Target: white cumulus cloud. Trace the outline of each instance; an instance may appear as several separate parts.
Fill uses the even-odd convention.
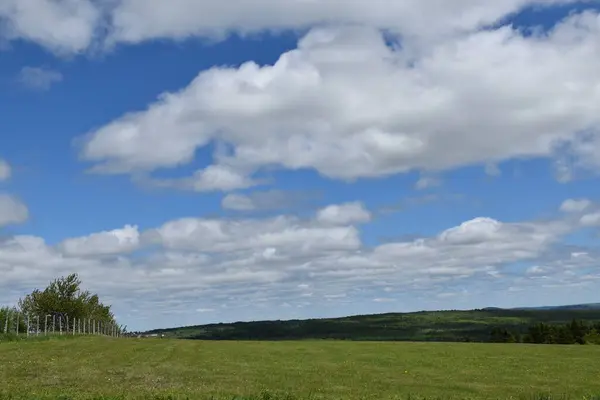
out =
[[[569,17],[547,34],[525,36],[510,27],[475,32],[437,43],[424,54],[388,47],[379,31],[366,27],[336,27],[314,29],[301,39],[296,49],[282,55],[274,65],[261,67],[250,61],[237,68],[215,68],[200,73],[189,86],[176,93],[166,93],[146,110],[124,116],[90,133],[81,149],[82,156],[102,172],[125,173],[177,166],[192,161],[195,150],[215,140],[230,145],[231,151],[215,155],[215,164],[192,179],[199,184],[188,188],[233,188],[252,184],[245,178],[267,165],[290,169],[311,168],[328,177],[347,180],[390,175],[415,169],[432,172],[476,164],[484,165],[517,157],[555,157],[559,148],[567,146],[579,161],[578,167],[596,169],[594,135],[600,131],[600,116],[595,105],[600,103],[600,93],[594,84],[600,80],[600,18],[597,13],[587,12]],[[218,185],[203,175],[212,169],[238,172]],[[577,134],[583,131],[592,132],[586,137]]]
[[[60,243],[59,248],[65,255],[70,256],[81,256],[79,257],[93,256],[114,255],[131,252],[137,249],[139,245],[139,232],[137,226],[128,225],[121,229],[118,229],[96,233],[84,237],[72,238],[67,239]]]
[[[57,276],[78,272],[88,288],[109,299],[130,326],[180,325],[197,323],[197,309],[215,309],[221,320],[238,319],[250,312],[256,318],[290,317],[290,309],[320,309],[324,303],[337,307],[338,312],[352,312],[351,308],[370,299],[395,299],[413,307],[438,306],[437,295],[468,289],[470,301],[488,305],[492,294],[506,291],[510,287],[531,294],[533,288],[550,296],[572,296],[569,287],[597,281],[600,277],[593,269],[600,257],[592,247],[575,253],[568,247],[562,248],[560,240],[565,235],[578,229],[567,218],[548,221],[528,221],[508,223],[485,217],[476,218],[445,230],[436,235],[389,242],[370,247],[362,243],[357,227],[335,225],[320,221],[317,215],[308,218],[280,215],[267,218],[217,219],[189,218],[170,221],[139,234],[135,225],[66,240],[57,246],[49,246],[43,238],[32,236],[14,236],[0,241],[0,303],[16,301],[15,296],[45,284]],[[516,262],[524,265],[520,274],[505,275],[504,269]],[[363,220],[355,217],[345,219],[344,223]],[[135,255],[127,254],[136,249],[145,250]]]
[[[561,204],[560,209],[561,211],[569,213],[575,213],[584,211],[592,206],[592,202],[588,199],[567,199]]]
[[[311,195],[305,192],[293,191],[269,190],[264,191],[255,191],[248,194],[232,193],[225,195],[220,205],[225,209],[241,211],[276,210],[297,205],[310,199]]]
[[[4,194],[0,194],[0,227],[8,225],[16,224],[21,223],[27,220],[29,216],[29,212],[26,206],[20,201],[14,197],[9,195]]]
[[[371,213],[365,209],[362,203],[357,202],[338,205],[332,205],[324,208],[318,211],[316,219],[321,223],[333,225],[346,225],[358,223],[365,223],[371,221]]]
[[[93,0],[1,0],[0,5],[0,37],[10,40],[22,39],[37,43],[51,50],[61,53],[71,53],[84,51],[91,43],[100,20],[101,12]]]
[[[588,227],[591,227],[600,226],[600,212],[594,212],[592,213],[586,214],[581,217],[580,220],[581,225]]]
[[[185,178],[163,179],[152,179],[146,180],[152,185],[158,187],[173,188],[198,192],[221,191],[229,191],[251,187],[258,183],[248,177],[242,172],[237,171],[231,167],[220,165],[211,165],[203,169],[196,171],[192,177]]]
[[[110,40],[134,43],[157,38],[172,38],[179,39],[194,36],[222,37],[230,32],[250,33],[268,30],[299,29],[328,23],[349,24],[358,24],[391,30],[402,34],[408,38],[416,37],[429,41],[460,32],[467,32],[496,22],[508,15],[530,5],[546,6],[573,2],[562,0],[506,0],[482,4],[480,0],[447,1],[443,0],[422,1],[418,0],[406,0],[391,2],[384,0],[357,0],[353,1],[335,0],[257,0],[253,1],[239,0],[227,0],[216,3],[206,0],[121,0],[113,13],[113,28]]]

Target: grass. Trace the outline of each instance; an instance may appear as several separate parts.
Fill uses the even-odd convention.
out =
[[[570,346],[455,343],[413,343],[329,341],[275,342],[196,341],[160,339],[117,339],[101,337],[82,337],[74,340],[34,340],[2,343],[0,347],[0,399],[105,399],[200,398],[232,399],[236,396],[265,399],[361,399],[445,398],[468,399],[545,399],[555,398],[584,399],[600,393],[600,346]]]

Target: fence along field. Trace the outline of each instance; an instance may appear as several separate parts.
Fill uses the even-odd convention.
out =
[[[82,290],[76,274],[53,281],[44,291],[36,290],[19,301],[18,307],[0,309],[0,388],[0,400],[161,399],[226,399],[239,398],[267,400],[338,399],[348,400],[421,398],[490,399],[524,399],[599,400],[598,361],[600,357],[600,346],[564,346],[521,344],[373,342],[355,341],[241,341],[143,340],[123,338],[132,335],[117,323],[108,306],[99,302],[98,296]]]
[[[54,335],[100,335],[118,337],[124,333],[124,328],[117,324],[98,320],[91,318],[70,318],[67,314],[59,312],[54,312],[41,315],[31,315],[27,313],[23,313],[16,310],[5,307],[0,312],[0,327],[5,338],[18,337],[34,337]]]
[[[0,340],[11,340],[23,338],[46,336],[81,335],[98,335],[120,337],[125,331],[123,326],[119,325],[111,311],[111,307],[100,302],[99,296],[81,288],[81,281],[76,273],[53,280],[44,290],[36,289],[19,300],[17,306],[0,308]]]

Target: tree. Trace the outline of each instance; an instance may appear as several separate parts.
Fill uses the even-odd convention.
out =
[[[570,331],[574,341],[579,344],[585,344],[585,337],[586,333],[590,330],[590,327],[587,327],[583,321],[578,321],[573,319],[569,326]]]
[[[563,325],[552,327],[555,332],[554,341],[548,343],[563,344],[576,344],[575,338],[571,330],[570,324],[567,325]]]
[[[490,341],[496,343],[516,343],[517,339],[513,333],[504,328],[496,327],[492,329]]]
[[[7,331],[6,333],[15,333],[17,330],[17,317],[18,311],[16,308],[2,307],[0,310],[0,334],[5,333],[5,328]],[[26,325],[24,320],[22,317],[18,319],[19,328],[18,331],[21,332],[26,332]]]
[[[31,315],[43,316],[57,314],[67,315],[69,320],[78,319],[91,319],[108,323],[115,323],[114,316],[110,310],[110,306],[107,306],[101,303],[97,294],[92,294],[88,291],[81,291],[81,282],[77,274],[71,274],[66,277],[62,277],[51,282],[48,287],[42,291],[36,289],[30,294],[19,300],[19,309],[24,313]]]
[[[595,329],[593,329],[585,335],[585,342],[588,344],[600,345],[600,333]]]

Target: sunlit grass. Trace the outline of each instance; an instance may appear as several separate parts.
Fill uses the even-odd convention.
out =
[[[116,339],[100,337],[84,337],[73,340],[33,340],[0,344],[0,399],[59,399],[133,399],[171,398],[208,399],[232,399],[238,396],[260,400],[299,399],[418,399],[422,398],[449,399],[591,399],[600,392],[600,346],[570,346],[449,343],[353,342],[339,341],[265,342],[211,342],[156,339]]]

